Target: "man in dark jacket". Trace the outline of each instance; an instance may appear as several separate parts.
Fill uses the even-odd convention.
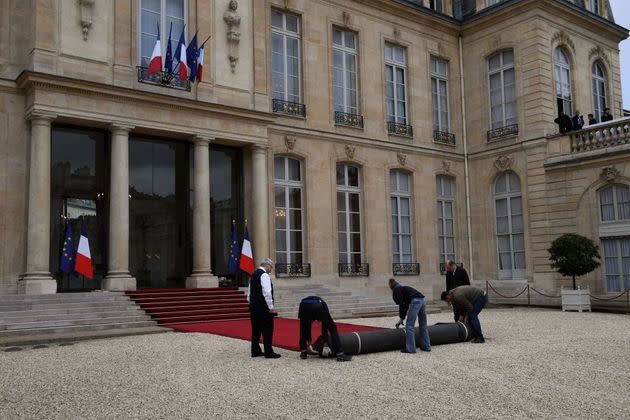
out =
[[[269,274],[273,267],[273,261],[266,257],[261,263],[259,268],[252,274],[248,289],[248,300],[249,304],[252,333],[251,344],[251,356],[254,357],[264,356],[266,358],[279,358],[281,356],[273,351],[272,342],[274,323],[274,317],[278,313],[274,310],[273,301],[273,286]],[[261,333],[263,338],[264,352],[260,349],[260,341]]]
[[[566,133],[572,130],[573,128],[573,124],[571,119],[568,115],[563,112],[562,112],[559,117],[557,117],[554,121],[557,125],[558,123],[560,133]]]
[[[309,345],[312,344],[311,334],[312,324],[314,320],[321,321],[321,337],[324,341],[328,342],[338,361],[342,362],[351,360],[351,356],[344,353],[340,341],[336,325],[330,314],[327,304],[323,299],[317,296],[309,296],[301,300],[299,307],[298,316],[300,320],[300,333],[299,344],[301,352],[300,359],[307,359]]]
[[[400,351],[403,353],[416,353],[415,330],[415,325],[416,319],[418,319],[420,336],[420,346],[421,350],[429,352],[431,348],[430,340],[427,326],[426,307],[425,298],[423,294],[409,286],[403,286],[398,283],[393,278],[389,278],[389,286],[392,291],[393,301],[399,305],[399,320],[396,324],[396,328],[400,327],[406,318],[405,328],[406,330],[406,341],[405,348]]]
[[[610,111],[610,108],[606,107],[605,109],[604,107],[604,112],[601,118],[601,121],[604,122],[613,120],[613,117]]]
[[[445,264],[446,268],[446,284],[447,282],[446,290],[449,291],[457,287],[465,285],[470,285],[469,277],[466,271],[463,267],[459,267],[455,262],[451,260],[447,260]],[[459,314],[454,306],[453,309],[455,322],[457,322],[459,318]]]
[[[485,343],[478,315],[488,302],[488,297],[485,291],[479,288],[472,286],[460,286],[448,291],[443,291],[441,295],[442,300],[453,306],[454,310],[459,314],[459,321],[470,324],[472,330],[473,340],[474,343]]]

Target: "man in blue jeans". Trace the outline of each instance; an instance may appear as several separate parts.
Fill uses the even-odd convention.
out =
[[[469,324],[472,330],[473,339],[472,340],[473,343],[483,343],[485,342],[478,316],[481,311],[488,302],[488,296],[484,290],[473,286],[460,286],[448,291],[443,291],[441,295],[442,300],[453,306],[454,311],[459,314],[459,321]]]
[[[400,351],[403,353],[416,353],[415,330],[415,325],[416,319],[418,319],[420,336],[420,346],[421,350],[429,352],[431,348],[430,340],[427,326],[426,307],[424,295],[410,286],[403,286],[398,283],[393,278],[389,278],[389,286],[392,291],[393,300],[399,307],[399,320],[396,324],[396,328],[400,327],[404,321],[405,322],[406,334],[406,341],[405,348]]]

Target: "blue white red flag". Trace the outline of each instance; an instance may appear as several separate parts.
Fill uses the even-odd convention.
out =
[[[178,71],[180,78],[182,82],[187,80],[188,76],[188,69],[186,53],[185,30],[185,25],[184,25],[175,53],[175,59],[178,60]]]
[[[241,251],[241,255],[239,265],[240,269],[244,271],[250,275],[252,275],[255,270],[252,250],[247,228],[245,230]]]
[[[161,47],[160,36],[159,23],[157,29],[157,39],[149,62],[147,71],[147,75],[151,75],[162,71],[162,64]]]
[[[74,270],[78,273],[83,275],[91,279],[94,277],[93,272],[93,268],[90,249],[89,240],[88,240],[84,223],[82,224],[81,234],[77,251]]]

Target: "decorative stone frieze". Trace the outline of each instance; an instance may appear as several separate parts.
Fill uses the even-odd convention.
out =
[[[351,22],[351,16],[348,12],[344,11],[343,13],[342,11],[342,18],[343,24],[345,27],[349,27]]]
[[[441,168],[443,172],[448,173],[450,174],[451,172],[452,162],[448,160],[443,160],[442,163],[442,168]]]
[[[345,152],[348,159],[354,159],[355,153],[355,146],[350,145],[346,145],[345,148]]]
[[[600,179],[604,182],[612,183],[613,182],[620,176],[620,171],[616,168],[614,166],[610,166],[608,167],[604,167],[601,172],[600,177]]]
[[[400,165],[404,167],[406,164],[407,155],[403,153],[399,152],[397,154],[397,158]]]
[[[551,45],[554,46],[564,45],[570,48],[572,54],[575,54],[575,45],[571,38],[563,31],[558,31],[552,36],[551,41]]]
[[[236,11],[238,7],[238,2],[235,0],[231,0],[229,4],[228,8],[223,17],[227,27],[226,31],[228,47],[228,57],[232,73],[235,73],[236,68],[239,58],[238,48],[240,41],[240,30],[241,18]]]
[[[607,67],[611,67],[611,63],[607,53],[605,51],[601,46],[597,45],[590,50],[589,55],[589,60],[598,59],[602,60],[606,65]]]
[[[498,171],[502,172],[507,170],[511,168],[513,164],[513,159],[511,156],[503,155],[501,156],[500,156],[495,160],[494,165],[497,170]]]
[[[92,24],[92,13],[95,0],[78,0],[79,5],[80,9],[80,23],[82,30],[83,36],[83,40],[87,40]]]
[[[296,137],[294,136],[289,135],[285,135],[284,139],[287,150],[288,151],[289,151],[293,150],[296,142]]]

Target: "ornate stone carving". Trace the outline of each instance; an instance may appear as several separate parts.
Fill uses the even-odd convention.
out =
[[[448,160],[443,160],[442,163],[442,171],[446,173],[451,173],[451,170],[452,162]]]
[[[92,25],[92,12],[95,0],[78,0],[79,5],[80,9],[80,23],[82,30],[84,40],[88,40],[88,35]]]
[[[601,60],[605,63],[607,67],[611,66],[610,60],[607,53],[605,51],[601,46],[597,45],[590,50],[589,55],[589,60],[593,60],[593,59],[597,58]]]
[[[285,135],[284,139],[287,150],[288,151],[289,151],[293,150],[296,142],[296,137],[294,136],[289,135]]]
[[[393,31],[393,35],[395,40],[399,41],[401,36],[401,33],[399,28],[397,27],[395,27]]]
[[[228,46],[228,57],[232,73],[234,73],[239,59],[238,48],[240,40],[240,29],[241,17],[237,14],[238,2],[235,0],[231,0],[228,7],[223,17],[227,27],[226,33]]]
[[[572,53],[575,54],[575,46],[573,42],[569,36],[563,31],[559,31],[555,33],[551,39],[551,45],[554,46],[564,45],[570,48]]]
[[[604,167],[600,175],[600,179],[605,182],[614,182],[620,175],[620,171],[614,167],[612,166],[608,166],[610,167]]]
[[[401,166],[405,166],[407,157],[407,155],[403,153],[399,152],[397,154],[397,158],[399,163]]]
[[[348,159],[354,159],[355,153],[355,146],[350,145],[346,145],[345,148],[345,152]]]
[[[284,9],[290,9],[290,0],[285,0],[283,1]]]
[[[349,27],[350,26],[350,22],[351,16],[348,12],[344,11],[342,13],[342,18],[343,24],[345,27]]]
[[[495,168],[499,171],[505,171],[511,168],[513,163],[513,159],[511,156],[503,155],[497,158],[494,163]]]

